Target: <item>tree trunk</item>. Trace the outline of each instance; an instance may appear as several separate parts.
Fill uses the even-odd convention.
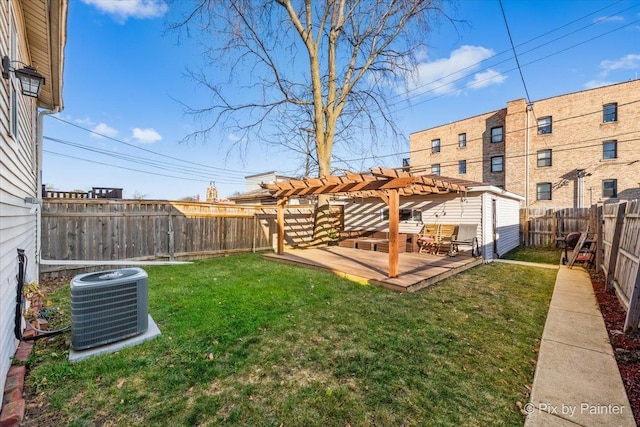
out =
[[[334,230],[331,216],[329,200],[330,200],[330,195],[318,195],[314,223],[314,231],[311,245],[317,245],[329,242],[337,230]],[[325,150],[319,143],[317,147],[319,168],[319,177],[325,176],[330,174],[330,170],[331,150]]]

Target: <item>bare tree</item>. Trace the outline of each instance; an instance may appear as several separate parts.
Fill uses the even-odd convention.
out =
[[[235,133],[237,141],[259,141],[278,145],[297,152],[304,160],[306,172],[314,171],[320,176],[331,174],[334,145],[343,144],[353,148],[359,141],[370,145],[382,138],[393,139],[399,135],[387,99],[399,93],[398,88],[404,88],[415,68],[416,57],[423,47],[433,19],[445,16],[441,8],[441,0],[329,0],[313,2],[309,0],[199,0],[180,21],[169,27],[192,35],[192,29],[209,39],[205,52],[206,61],[214,67],[212,74],[204,69],[188,74],[209,90],[213,99],[212,104],[201,108],[187,106],[187,112],[203,119],[204,127],[186,138],[206,139],[213,130],[221,128]],[[319,197],[314,238],[324,240],[327,230],[328,199]],[[220,73],[228,77],[226,84],[219,77]],[[309,148],[307,137],[314,143]],[[244,89],[238,97],[238,87]]]

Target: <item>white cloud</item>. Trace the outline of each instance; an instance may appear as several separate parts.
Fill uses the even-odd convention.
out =
[[[86,117],[82,119],[75,119],[74,122],[81,125],[91,126],[95,125],[95,121],[94,123],[90,118]]]
[[[626,19],[622,16],[618,15],[615,15],[611,16],[606,16],[595,18],[594,21],[596,23],[601,23],[610,22],[614,23],[619,22],[624,22],[625,20]]]
[[[91,134],[91,137],[97,138],[101,138],[105,136],[113,138],[117,136],[118,135],[118,131],[104,123],[100,123],[97,125],[92,129],[94,133]]]
[[[606,76],[610,72],[618,70],[627,70],[640,68],[640,54],[628,54],[617,60],[604,60],[600,62],[600,66],[603,70],[601,74],[602,76]]]
[[[96,7],[98,10],[111,16],[118,21],[123,22],[130,18],[136,18],[140,19],[155,18],[162,16],[167,12],[168,8],[167,4],[162,0],[81,0],[86,4]]]
[[[162,140],[162,136],[158,132],[152,128],[140,129],[142,128],[134,128],[132,132],[132,138],[143,144],[152,143]]]
[[[615,83],[615,82],[600,80],[592,80],[585,83],[584,86],[585,89],[591,89],[604,86],[610,85]]]
[[[227,135],[227,139],[233,142],[238,142],[242,140],[243,138],[237,134],[231,133]]]
[[[465,86],[460,81],[471,75],[473,71],[479,68],[482,61],[494,56],[494,51],[480,46],[465,45],[453,51],[449,57],[419,64],[417,68],[417,77],[410,85],[408,89],[421,94],[431,92],[437,95],[454,92]],[[499,84],[506,78],[494,70],[487,70],[476,75],[470,85],[477,89],[492,84]]]
[[[506,80],[506,76],[492,69],[489,69],[483,72],[476,73],[473,80],[467,85],[468,88],[473,89],[478,89],[486,87],[490,85],[496,84],[500,84]]]

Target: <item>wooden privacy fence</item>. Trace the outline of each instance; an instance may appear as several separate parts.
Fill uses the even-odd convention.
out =
[[[627,311],[624,329],[626,332],[639,326],[640,316],[640,200],[634,200],[615,204],[608,204],[603,206],[603,218],[602,237],[604,253],[602,267],[606,277],[607,286],[613,286],[620,301]]]
[[[41,257],[47,260],[112,260],[195,259],[225,253],[272,249],[276,231],[275,208],[254,206],[223,205],[161,201],[128,200],[45,199],[42,208],[42,236]],[[289,206],[285,216],[285,233],[287,245],[295,246],[310,241],[313,230],[313,206]],[[46,266],[42,268],[43,273],[63,270],[68,268]]]
[[[586,230],[588,226],[592,232],[596,232],[598,226],[597,213],[597,208],[593,206],[590,208],[567,208],[555,210],[553,209],[537,209],[533,208],[525,209],[520,209],[520,227],[521,243],[526,246],[541,247],[555,245],[558,238],[564,237],[571,232],[582,232]]]

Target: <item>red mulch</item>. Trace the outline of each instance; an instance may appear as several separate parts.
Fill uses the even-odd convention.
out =
[[[604,284],[604,278],[602,274],[592,275],[592,284],[605,322],[621,375],[631,406],[637,424],[640,425],[640,332],[636,330],[628,334],[623,333],[626,312],[617,298],[614,289],[606,290]]]

